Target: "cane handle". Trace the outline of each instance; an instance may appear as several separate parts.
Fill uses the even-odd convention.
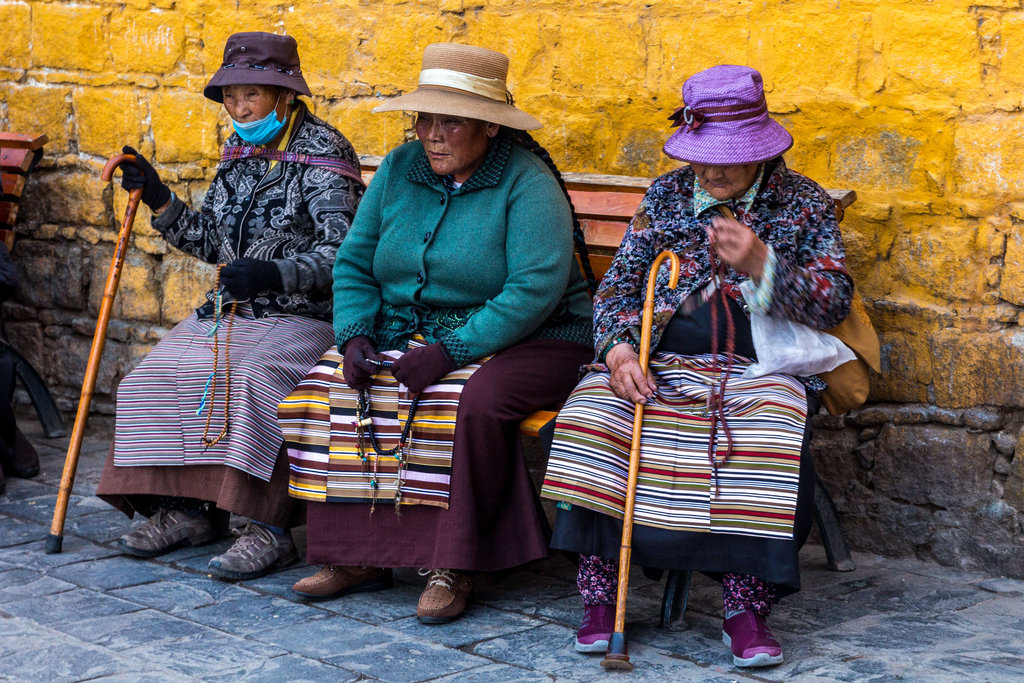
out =
[[[101,173],[101,180],[109,182],[112,178],[114,170],[123,163],[131,163],[138,166],[136,155],[128,154],[119,154],[110,158],[104,167]]]

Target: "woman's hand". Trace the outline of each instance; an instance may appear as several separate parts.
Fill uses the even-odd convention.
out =
[[[279,291],[282,287],[282,280],[280,271],[274,262],[247,257],[243,257],[233,261],[221,270],[220,279],[221,284],[238,300],[251,300],[259,291]]]
[[[367,389],[371,386],[373,377],[377,370],[377,366],[368,361],[380,359],[370,339],[365,336],[356,336],[346,342],[341,352],[343,356],[342,374],[346,384],[351,388],[357,390]]]
[[[170,204],[171,196],[171,191],[161,180],[158,173],[150,163],[131,146],[124,146],[122,150],[124,154],[130,154],[135,156],[135,163],[123,162],[119,165],[122,172],[122,186],[127,192],[137,188],[142,190],[141,199],[154,213],[158,214],[167,209]]]
[[[418,394],[444,376],[455,370],[458,366],[441,343],[437,342],[424,346],[415,348],[406,352],[395,361],[392,367],[392,375],[413,393]]]
[[[747,226],[735,220],[719,216],[714,216],[708,234],[709,241],[721,259],[738,271],[749,274],[755,283],[760,281],[767,256],[767,248],[763,241]]]
[[[653,378],[645,376],[641,368],[638,355],[629,343],[621,343],[612,347],[606,355],[605,362],[610,371],[610,387],[617,397],[639,404],[646,403],[648,398],[654,397],[656,390],[656,385]]]

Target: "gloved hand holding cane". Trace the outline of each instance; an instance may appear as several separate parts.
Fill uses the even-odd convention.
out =
[[[141,200],[153,211],[158,213],[166,208],[170,201],[172,193],[166,184],[162,182],[157,171],[143,156],[130,146],[126,145],[123,149],[123,153],[135,156],[134,162],[125,161],[118,164],[122,174],[121,185],[127,192],[136,189],[142,189]]]

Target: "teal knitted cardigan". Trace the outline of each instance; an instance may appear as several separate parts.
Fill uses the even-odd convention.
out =
[[[450,190],[432,170],[420,142],[414,141],[395,149],[384,159],[364,195],[352,225],[338,252],[334,270],[334,326],[338,347],[357,335],[371,337],[378,351],[402,349],[411,335],[418,332],[431,343],[440,341],[459,366],[529,338],[565,339],[592,346],[592,307],[573,253],[571,216],[568,204],[553,175],[539,158],[516,143],[503,131],[491,144],[483,163],[461,187]]]

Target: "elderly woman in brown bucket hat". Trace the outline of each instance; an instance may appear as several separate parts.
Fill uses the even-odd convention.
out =
[[[229,550],[210,561],[209,572],[227,579],[253,578],[298,559],[288,528],[300,523],[302,510],[287,494],[287,465],[275,416],[277,405],[332,343],[330,273],[338,247],[348,231],[363,189],[357,156],[343,134],[313,115],[299,96],[311,95],[301,71],[296,42],[290,36],[253,32],[232,35],[226,42],[223,62],[204,90],[205,97],[224,106],[234,128],[200,210],[193,210],[162,182],[156,170],[133,149],[138,165],[123,165],[123,186],[142,189],[142,199],[153,211],[152,225],[172,246],[219,268],[204,305],[170,331],[118,387],[115,439],[97,494],[129,515],[140,513],[149,520],[120,539],[120,549],[134,556],[153,557],[182,545],[207,544],[225,533],[229,512],[251,519]]]
[[[562,401],[575,383],[579,367],[590,355],[592,306],[573,254],[574,214],[549,155],[524,132],[541,124],[512,104],[506,85],[508,57],[485,48],[435,43],[425,48],[418,88],[375,109],[416,111],[416,140],[391,151],[376,172],[334,268],[336,348],[329,352],[278,410],[291,461],[291,493],[307,501],[308,562],[327,565],[293,587],[303,597],[321,599],[388,586],[394,567],[417,567],[429,578],[416,610],[422,623],[445,623],[463,615],[475,573],[512,567],[548,555],[547,526],[518,445],[518,422],[534,410]]]

